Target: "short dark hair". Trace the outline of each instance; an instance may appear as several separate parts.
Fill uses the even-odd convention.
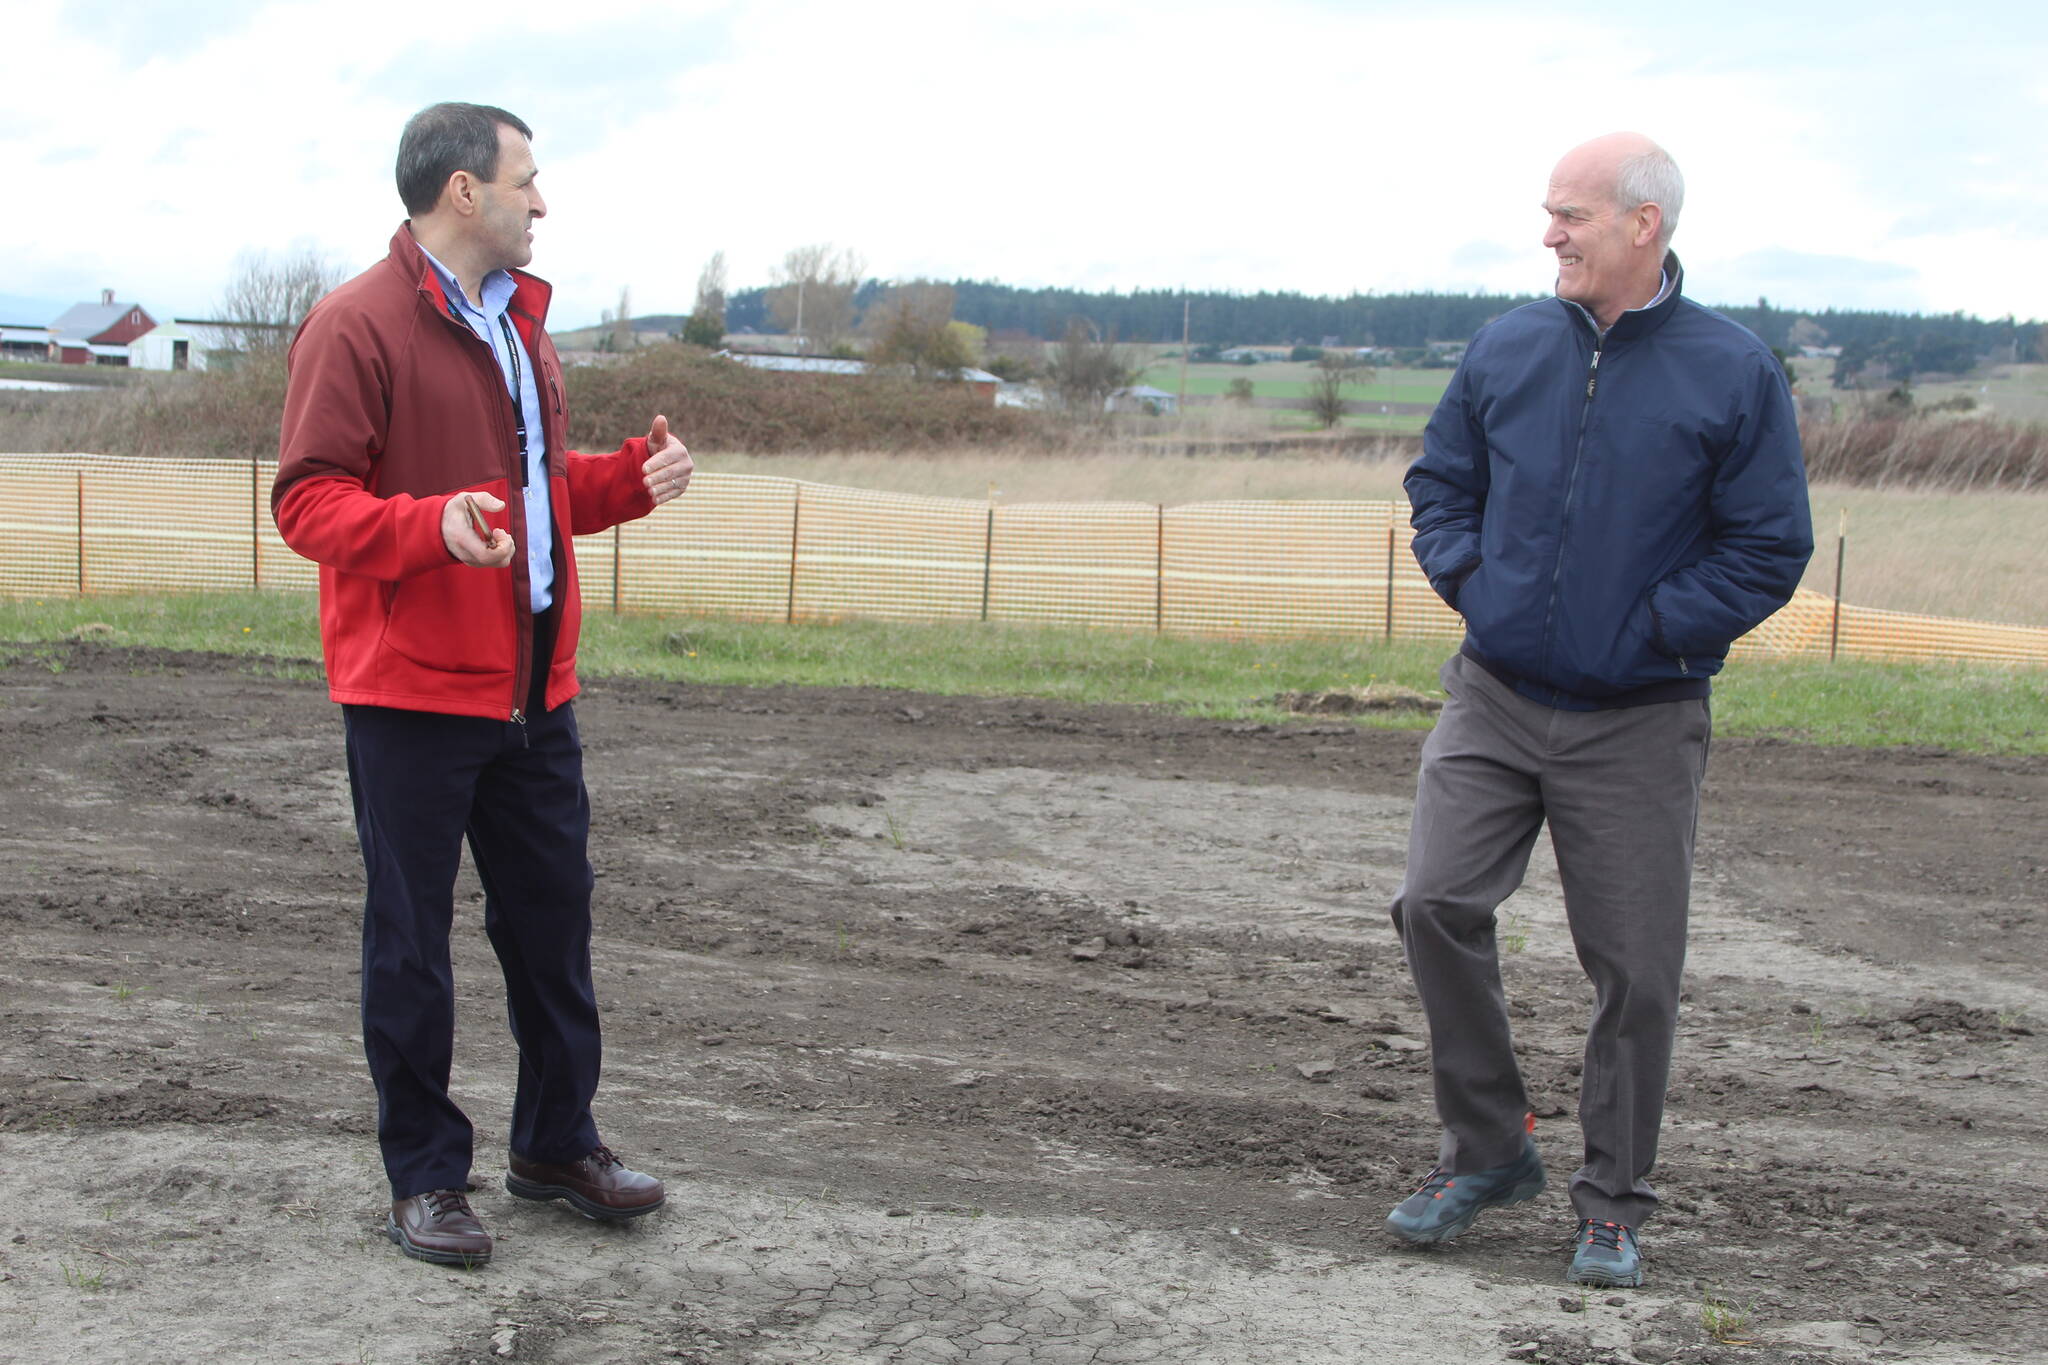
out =
[[[445,101],[423,108],[408,121],[402,135],[396,163],[396,185],[409,216],[427,213],[434,208],[449,177],[460,169],[489,182],[495,179],[499,154],[499,126],[509,126],[528,139],[533,135],[527,124],[502,108]]]

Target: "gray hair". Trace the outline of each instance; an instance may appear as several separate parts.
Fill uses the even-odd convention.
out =
[[[1657,246],[1667,247],[1677,226],[1684,199],[1684,182],[1676,163],[1662,148],[1653,148],[1623,161],[1616,175],[1614,197],[1617,208],[1626,214],[1646,204],[1657,204],[1662,212]]]
[[[499,156],[499,126],[509,126],[528,139],[533,135],[525,122],[499,107],[445,101],[422,109],[408,121],[402,135],[396,163],[396,183],[408,215],[429,213],[435,206],[450,176],[458,170],[469,172],[487,182],[495,180]]]

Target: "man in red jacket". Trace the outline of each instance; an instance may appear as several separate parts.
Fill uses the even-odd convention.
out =
[[[475,1265],[489,1260],[493,1243],[467,1202],[474,1133],[449,1094],[455,1002],[449,950],[454,881],[466,839],[485,893],[485,928],[501,963],[520,1064],[512,1117],[507,1190],[532,1200],[562,1199],[590,1218],[625,1219],[653,1212],[665,1199],[661,1181],[628,1169],[600,1140],[591,1113],[602,1051],[590,966],[589,812],[573,705],[580,607],[572,538],[642,516],[686,489],[694,464],[663,418],[611,454],[569,451],[560,360],[543,326],[551,287],[520,269],[532,259],[532,223],[545,214],[526,124],[502,109],[449,102],[420,111],[402,135],[396,177],[409,217],[393,236],[388,257],[320,301],[293,342],[272,513],[287,544],[319,564],[323,648],[332,698],[342,704],[353,805],[367,874],[362,977],[363,1041],[379,1101],[378,1135],[393,1199],[387,1232],[406,1254],[433,1263]]]

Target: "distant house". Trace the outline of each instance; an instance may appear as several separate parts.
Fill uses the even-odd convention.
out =
[[[871,368],[867,361],[832,357],[795,356],[787,354],[722,350],[717,355],[752,368],[774,371],[849,376],[867,373]],[[962,367],[945,378],[970,385],[976,394],[992,403],[997,402],[1002,383],[997,375],[974,367]]]
[[[172,371],[202,370],[207,368],[208,348],[200,338],[174,320],[157,326],[129,343],[130,364],[135,368]]]
[[[129,343],[156,327],[156,321],[137,303],[116,301],[113,290],[103,290],[99,304],[77,303],[49,325],[55,357],[62,363],[125,366],[130,363]]]
[[[249,353],[289,345],[296,325],[288,323],[202,318],[174,318],[171,323],[190,340],[191,369],[229,368]]]
[[[1255,346],[1238,346],[1221,351],[1217,358],[1223,362],[1240,364],[1262,362],[1286,361],[1291,351],[1291,347]]]
[[[994,400],[995,406],[1034,410],[1041,410],[1047,407],[1047,398],[1039,385],[1027,382],[1006,382],[999,384]]]
[[[1116,390],[1105,399],[1105,410],[1109,412],[1133,412],[1156,416],[1176,414],[1179,402],[1176,395],[1151,386],[1139,384]]]
[[[775,353],[721,350],[717,355],[751,368],[774,371],[849,376],[867,373],[867,362],[855,359],[803,356]]]
[[[22,361],[47,361],[50,357],[52,334],[48,326],[13,323],[0,324],[0,359]]]

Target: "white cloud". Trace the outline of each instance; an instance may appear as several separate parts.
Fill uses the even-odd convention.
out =
[[[638,310],[684,310],[701,261],[723,247],[737,285],[759,283],[790,246],[828,240],[860,250],[878,276],[972,276],[1026,284],[1304,290],[1543,289],[1551,276],[1536,209],[1549,166],[1576,140],[1630,124],[1661,138],[1682,161],[1690,192],[1678,243],[1699,296],[2048,316],[2048,201],[2035,144],[2048,96],[2038,77],[2048,45],[2042,21],[2010,16],[1998,44],[1937,33],[1903,44],[1882,7],[1831,7],[1804,21],[1775,6],[1731,4],[1698,21],[1555,16],[1490,5],[1132,3],[1114,6],[1051,0],[1025,9],[902,2],[501,0],[479,30],[474,7],[447,0],[369,0],[346,11],[298,0],[262,5],[216,1],[168,9],[96,5],[22,7],[0,62],[12,112],[0,127],[14,211],[0,218],[0,293],[72,298],[110,285],[165,312],[201,312],[217,294],[239,249],[311,244],[352,265],[376,258],[401,214],[389,178],[402,120],[437,97],[504,103],[532,121],[551,215],[537,233],[537,269],[557,282],[560,322],[587,322],[629,285]],[[1813,263],[1844,259],[1872,266],[1860,276]]]

